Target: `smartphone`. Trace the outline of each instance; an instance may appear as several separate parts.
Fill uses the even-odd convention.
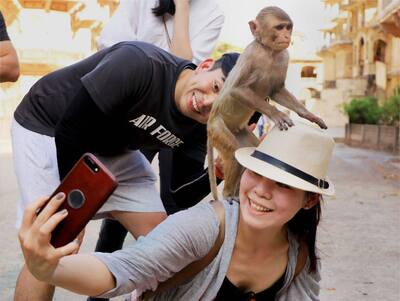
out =
[[[51,196],[51,198],[60,192],[64,192],[66,197],[64,201],[60,206],[58,210],[68,209],[68,213],[67,217],[59,223],[52,233],[51,240],[51,244],[55,247],[60,247],[65,245],[74,240],[104,203],[112,193],[118,185],[116,179],[110,171],[91,153],[85,153],[72,168]]]

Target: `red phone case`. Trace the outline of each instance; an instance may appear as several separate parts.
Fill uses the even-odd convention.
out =
[[[68,209],[68,216],[58,224],[52,233],[51,242],[54,247],[59,247],[67,244],[77,237],[77,236],[109,197],[118,185],[116,179],[112,174],[93,154],[85,153],[73,167],[63,180],[59,186],[54,192],[50,198],[60,192],[64,192],[66,196],[64,202],[60,205],[59,210]]]

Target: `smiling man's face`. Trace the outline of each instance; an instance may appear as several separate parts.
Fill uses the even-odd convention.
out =
[[[183,78],[177,79],[183,81],[182,86],[177,91],[175,95],[175,100],[179,111],[186,116],[203,124],[206,124],[208,119],[211,108],[214,101],[217,97],[222,87],[225,80],[225,76],[220,68],[211,71],[214,62],[212,59],[208,59],[200,64],[195,71],[191,71],[186,77],[184,74]],[[179,82],[176,86],[179,87]]]

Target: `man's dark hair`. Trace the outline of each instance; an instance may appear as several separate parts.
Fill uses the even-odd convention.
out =
[[[216,69],[221,68],[223,73],[226,78],[230,72],[235,65],[238,59],[240,54],[238,53],[232,52],[230,53],[225,53],[221,58],[216,61],[215,62],[213,66],[210,70],[211,71]]]
[[[155,7],[151,9],[153,13],[156,17],[160,17],[167,13],[171,15],[174,15],[175,13],[175,4],[173,0],[159,0],[159,4]]]

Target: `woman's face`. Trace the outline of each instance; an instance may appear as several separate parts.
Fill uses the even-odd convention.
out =
[[[305,191],[268,179],[250,170],[246,169],[241,178],[239,195],[240,199],[240,204],[241,216],[246,224],[257,229],[263,229],[269,227],[283,227],[288,221],[292,219],[297,212],[306,205]]]

